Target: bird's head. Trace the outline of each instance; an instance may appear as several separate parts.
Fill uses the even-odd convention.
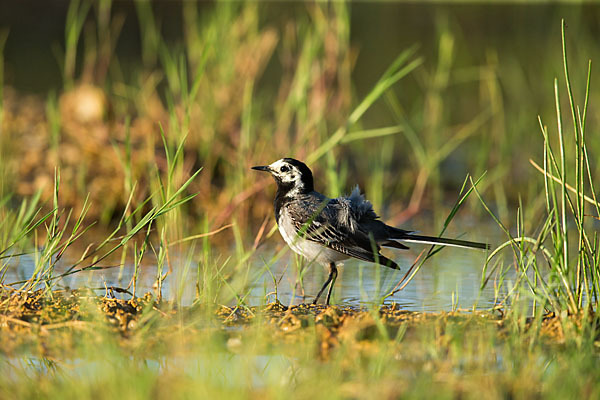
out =
[[[278,186],[279,190],[291,193],[307,193],[314,190],[313,178],[311,170],[302,162],[292,158],[283,158],[267,166],[256,166],[251,169],[269,172],[275,180]]]

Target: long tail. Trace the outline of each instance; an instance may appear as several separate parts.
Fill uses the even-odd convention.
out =
[[[401,238],[397,238],[396,240],[400,240],[406,242],[422,243],[436,245],[449,246],[465,248],[470,248],[486,250],[490,250],[490,245],[486,243],[476,242],[463,240],[444,238],[427,236],[411,234],[408,234]]]
[[[479,249],[486,250],[490,250],[490,245],[485,243],[462,240],[421,235],[414,234],[410,231],[403,230],[398,228],[387,226],[390,239],[406,242],[422,243],[427,244],[458,247]],[[397,247],[389,244],[383,244],[392,247]]]

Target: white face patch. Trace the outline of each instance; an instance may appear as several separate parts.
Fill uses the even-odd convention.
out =
[[[276,177],[282,182],[287,183],[293,183],[294,188],[291,190],[297,193],[303,188],[303,185],[301,177],[301,173],[298,168],[294,166],[282,159],[281,159],[269,165],[272,174]]]

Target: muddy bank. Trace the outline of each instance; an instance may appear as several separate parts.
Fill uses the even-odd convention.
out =
[[[233,351],[246,332],[259,328],[267,343],[313,341],[320,358],[327,358],[330,352],[341,344],[364,347],[377,340],[418,340],[422,326],[430,328],[442,339],[446,330],[482,331],[491,330],[502,340],[510,326],[516,322],[500,315],[488,312],[458,312],[424,313],[403,310],[396,304],[382,306],[376,310],[346,306],[302,305],[287,307],[277,302],[257,307],[231,307],[220,305],[209,306],[198,304],[188,307],[181,307],[169,302],[158,302],[149,292],[143,296],[126,300],[112,297],[113,293],[109,289],[103,297],[89,290],[23,292],[3,290],[0,295],[0,352],[7,354],[28,353],[41,356],[63,357],[71,355],[80,344],[116,340],[124,347],[159,354],[163,344],[177,334],[180,341],[192,345],[198,336],[194,333],[211,331],[225,349]],[[565,339],[564,318],[549,314],[543,318],[538,334],[553,343],[562,343]],[[574,329],[581,328],[581,318],[576,316],[565,317]],[[524,320],[522,327],[525,333],[533,324],[533,320]]]

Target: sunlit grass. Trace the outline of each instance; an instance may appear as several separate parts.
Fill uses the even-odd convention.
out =
[[[514,265],[518,272],[518,280],[502,303],[513,302],[522,294],[521,289],[533,300],[534,308],[559,313],[565,311],[573,315],[587,310],[595,319],[597,314],[600,276],[598,267],[600,263],[598,248],[599,242],[594,220],[590,221],[590,210],[598,215],[600,208],[595,196],[595,188],[586,139],[585,130],[591,78],[591,60],[588,68],[586,89],[583,106],[577,105],[573,97],[568,65],[565,25],[563,20],[562,31],[564,78],[569,100],[569,107],[573,123],[573,140],[569,139],[563,120],[558,80],[553,81],[556,103],[557,133],[559,150],[557,155],[553,148],[549,130],[539,117],[540,128],[544,139],[542,168],[534,160],[530,161],[543,175],[546,205],[546,214],[533,237],[525,232],[522,210],[518,215],[517,234],[513,236],[505,226],[491,213],[509,239],[498,247],[490,256],[483,271],[482,285],[488,284],[490,276],[486,267],[503,248],[512,248],[516,261]],[[571,151],[566,150],[569,141]],[[484,204],[487,210],[491,212],[488,206]],[[572,166],[574,173],[569,171]]]
[[[183,4],[185,42],[171,47],[161,35],[159,21],[149,2],[135,1],[142,39],[142,63],[132,81],[123,80],[111,49],[97,45],[88,37],[86,49],[106,73],[95,82],[110,91],[123,135],[112,138],[104,151],[113,151],[124,178],[117,180],[121,205],[111,210],[98,199],[84,198],[79,213],[60,204],[65,166],[52,171],[54,182],[48,198],[41,191],[26,199],[7,194],[3,184],[0,206],[0,281],[2,292],[0,324],[6,333],[0,369],[0,393],[7,398],[99,398],[258,397],[275,398],[518,397],[599,397],[597,306],[600,285],[597,222],[589,216],[600,215],[594,184],[596,147],[586,136],[591,68],[583,105],[577,108],[567,67],[566,38],[563,25],[563,61],[574,135],[572,141],[562,118],[559,85],[555,82],[557,138],[540,122],[544,144],[539,179],[531,186],[546,189],[529,204],[521,204],[513,232],[505,223],[509,200],[503,190],[513,143],[501,149],[498,164],[476,181],[465,180],[454,205],[445,211],[442,178],[445,160],[472,139],[479,138],[489,153],[499,145],[481,133],[488,123],[503,120],[497,77],[486,68],[484,78],[463,71],[462,79],[475,80],[489,91],[490,106],[472,110],[471,117],[448,129],[451,107],[444,94],[458,79],[453,64],[457,37],[441,26],[436,64],[428,64],[416,47],[401,51],[363,97],[351,96],[350,12],[344,3],[309,5],[307,14],[283,31],[262,27],[258,4],[217,3],[209,18],[199,18],[196,3]],[[415,181],[407,212],[394,215],[397,221],[416,213],[429,193],[443,233],[473,192],[507,235],[507,241],[494,249],[483,269],[482,284],[495,284],[499,304],[488,313],[416,314],[416,322],[392,324],[380,310],[386,299],[409,283],[437,250],[426,251],[395,282],[360,295],[369,305],[361,320],[354,321],[332,307],[302,321],[290,312],[279,320],[255,307],[276,299],[283,282],[273,272],[275,263],[288,260],[292,298],[302,294],[307,265],[290,256],[287,246],[273,252],[261,245],[276,232],[268,202],[262,202],[267,184],[247,172],[252,160],[268,161],[293,154],[320,169],[330,196],[340,195],[361,180],[379,210],[399,188],[400,173],[395,171],[398,142],[410,150],[411,169],[406,175]],[[59,321],[38,321],[11,317],[10,301],[39,289],[47,309],[64,293],[57,290],[63,277],[127,265],[135,266],[128,287],[82,292],[78,312],[58,309]],[[63,71],[65,92],[78,85],[76,59],[86,14],[95,9],[97,43],[115,43],[120,21],[110,21],[110,1],[95,4],[86,0],[72,2],[67,20]],[[141,308],[127,329],[115,331],[114,322],[97,306],[115,293]],[[428,76],[418,111],[407,110],[394,89],[418,72]],[[261,73],[277,50],[283,63],[279,94],[273,96],[259,90]],[[59,153],[65,124],[56,99],[50,94],[45,105],[52,147]],[[19,282],[6,281],[7,272],[26,253],[36,260],[32,277]],[[90,237],[88,211],[96,206],[112,227],[102,238]],[[381,102],[387,106],[393,123],[369,126],[364,116]],[[140,271],[149,264],[156,265],[154,288],[146,298],[139,284]],[[259,304],[250,304],[250,291],[265,275],[270,278]],[[546,210],[539,223],[525,219],[537,213],[540,198]],[[211,237],[226,231],[228,246],[218,246]],[[194,287],[192,305],[184,307],[183,293]],[[161,295],[167,279],[175,289],[167,300]],[[360,274],[381,274],[381,269],[360,267]],[[508,268],[517,270],[517,281],[505,279]],[[475,155],[482,170],[488,163],[487,155]],[[488,206],[485,189],[490,188],[496,204]],[[94,169],[79,170],[85,181]],[[231,322],[252,314],[247,324]],[[497,257],[510,248],[512,259]],[[453,311],[458,307],[458,291],[452,299]],[[543,319],[551,311],[560,318]]]

